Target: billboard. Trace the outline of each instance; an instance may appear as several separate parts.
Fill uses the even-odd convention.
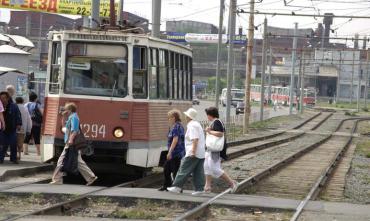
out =
[[[190,33],[172,32],[168,32],[166,33],[167,37],[167,41],[168,40],[179,43],[200,43],[213,44],[217,44],[218,42],[218,34],[206,34]],[[233,43],[236,44],[241,44],[245,45],[247,41],[245,35],[240,36],[236,35],[234,40]],[[222,36],[222,43],[225,44],[229,42],[228,39],[228,35],[224,34]]]
[[[92,8],[91,5],[93,0],[0,0],[0,8],[4,8],[22,10],[41,12],[49,13],[64,14],[75,15],[90,16]],[[110,11],[109,0],[100,0],[100,17],[109,17]],[[118,2],[115,2],[115,7],[118,8]]]

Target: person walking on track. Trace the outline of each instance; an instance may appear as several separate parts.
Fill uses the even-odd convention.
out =
[[[0,163],[3,163],[4,159],[8,146],[10,146],[10,161],[13,163],[18,164],[17,157],[17,135],[16,131],[20,129],[22,125],[22,121],[21,114],[16,104],[11,102],[11,98],[8,92],[4,91],[0,93],[0,99],[2,103],[5,108],[4,115],[5,125],[5,129],[3,132],[3,147],[1,151],[0,152]]]
[[[31,133],[27,135],[24,141],[24,145],[23,150],[25,155],[28,155],[28,145],[31,139],[32,138],[33,138],[36,148],[38,157],[39,155],[40,157],[40,149],[41,131],[41,127],[43,115],[43,112],[39,105],[37,101],[37,95],[33,92],[31,92],[29,96],[29,102],[25,104],[25,106],[29,113],[31,117],[32,121],[32,126]]]
[[[229,184],[231,191],[233,194],[237,188],[237,182],[232,180],[227,173],[224,172],[221,167],[221,159],[220,152],[213,152],[206,148],[204,167],[206,177],[206,181],[205,185],[204,190],[207,193],[211,192],[212,178],[221,178]],[[207,136],[212,135],[216,137],[221,137],[225,136],[225,129],[224,125],[219,118],[219,113],[217,107],[210,107],[205,110],[208,119],[211,125],[205,129]],[[223,151],[226,149],[226,139],[224,139]]]
[[[23,149],[24,139],[25,141],[25,136],[30,134],[31,133],[32,125],[32,121],[28,111],[24,106],[24,99],[21,97],[16,97],[15,101],[21,114],[22,122],[22,127],[18,130],[17,131],[17,149],[18,153],[17,160],[20,160],[21,158],[21,153]]]
[[[185,154],[184,137],[185,137],[184,130],[183,126],[182,126],[180,117],[181,115],[180,111],[176,110],[172,110],[168,112],[168,120],[170,125],[170,129],[168,135],[168,141],[167,145],[168,149],[168,153],[166,157],[166,161],[164,165],[164,179],[165,177],[164,183],[162,187],[157,190],[161,191],[167,191],[167,188],[172,185],[173,178],[175,178],[177,174],[181,161]]]
[[[185,135],[185,147],[186,153],[185,157],[181,161],[180,168],[173,183],[172,187],[167,188],[168,191],[178,193],[182,192],[182,188],[190,174],[194,175],[193,176],[193,184],[196,191],[191,194],[197,195],[203,192],[204,184],[204,169],[205,145],[205,141],[204,132],[199,122],[195,120],[197,115],[197,111],[193,108],[189,108],[186,112],[184,112],[187,123],[187,129]]]
[[[65,122],[66,133],[65,131],[64,138],[65,146],[58,160],[57,165],[54,171],[50,184],[63,184],[63,176],[66,174],[62,170],[63,164],[66,154],[66,148],[74,148],[72,145],[75,137],[80,131],[80,122],[79,118],[77,114],[77,106],[73,103],[66,103],[64,108],[65,110],[63,113],[63,125]],[[90,185],[94,183],[98,178],[87,165],[81,156],[81,152],[78,150],[78,170],[86,181],[88,183],[85,185]],[[67,120],[65,121],[66,116]]]

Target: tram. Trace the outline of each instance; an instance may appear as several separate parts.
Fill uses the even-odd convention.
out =
[[[271,86],[271,100],[274,101],[276,100],[278,103],[285,104],[290,104],[290,98],[289,87],[273,86]],[[305,88],[304,90],[303,103],[305,105],[314,105],[315,103],[315,94],[314,90]],[[251,100],[258,101],[262,100],[261,99],[261,85],[252,84],[251,87]],[[268,90],[269,90],[268,86],[265,86],[265,99],[267,102],[268,96]],[[299,99],[299,96],[295,95],[294,96],[294,103],[292,104],[296,105]]]
[[[88,140],[89,146],[83,151],[83,158],[97,173],[140,174],[159,164],[161,157],[165,155],[168,126],[167,112],[174,108],[184,111],[191,106],[192,90],[192,51],[188,47],[164,40],[151,37],[145,34],[126,33],[118,30],[114,31],[84,31],[55,31],[48,33],[49,51],[47,74],[48,82],[45,93],[45,103],[42,144],[42,158],[43,162],[56,160],[61,153],[64,146],[61,119],[61,113],[66,102],[73,102],[77,104],[82,130]]]

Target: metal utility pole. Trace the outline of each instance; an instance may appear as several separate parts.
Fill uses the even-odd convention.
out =
[[[340,50],[339,52],[339,67],[337,81],[336,97],[336,100],[337,104],[340,100],[340,84],[341,76],[340,78],[341,74],[342,58],[342,54]]]
[[[368,92],[369,76],[369,54],[370,56],[369,52],[370,52],[368,49],[367,53],[366,68],[366,72],[365,87],[364,105],[365,108],[367,108],[367,104]]]
[[[151,36],[159,38],[160,36],[160,27],[161,9],[161,0],[152,0],[152,31]]]
[[[357,112],[361,111],[360,110],[360,105],[361,89],[361,80],[363,72],[361,65],[361,60],[360,62],[360,66],[358,74],[358,84],[357,99]]]
[[[303,51],[302,57],[301,62],[302,60],[302,70],[300,74],[300,102],[299,106],[300,104],[300,110],[299,108],[300,114],[303,114],[304,110],[304,100],[303,102],[304,96],[304,82],[305,68],[306,64],[305,63],[305,51]]]
[[[227,79],[227,92],[226,113],[226,124],[228,125],[230,122],[230,118],[231,98],[231,76],[233,69],[233,65],[234,53],[233,46],[235,33],[236,15],[236,0],[230,0],[229,19],[229,39],[228,58]]]
[[[294,84],[295,66],[296,57],[297,41],[297,37],[298,23],[295,23],[294,35],[293,42],[292,61],[291,74],[290,91],[290,97],[289,102],[290,100],[289,110],[289,112],[290,116],[293,112],[294,96]]]
[[[265,98],[264,100],[265,91],[264,84],[266,65],[267,53],[267,18],[265,18],[264,21],[264,28],[263,39],[263,43],[262,54],[263,52],[262,59],[262,66],[261,79],[261,83],[260,106],[260,121],[263,121],[264,102]]]
[[[218,37],[217,56],[217,60],[216,79],[216,96],[215,107],[218,108],[219,102],[220,84],[220,76],[221,62],[221,58],[222,40],[222,33],[223,25],[224,7],[224,0],[220,0],[220,10],[219,17],[220,15],[219,24]]]
[[[115,10],[116,12],[115,7],[115,2],[114,0],[110,0],[110,26],[113,27],[116,25],[116,19]]]
[[[271,42],[269,41],[269,68],[268,83],[268,102],[270,103],[272,98],[271,97],[271,92],[272,94],[271,87],[271,82],[272,66],[272,51]]]
[[[124,0],[119,0],[118,10],[117,17],[117,25],[121,25],[121,24],[123,20],[123,10]]]
[[[39,13],[40,17],[39,24],[39,31],[38,48],[38,53],[39,51],[38,60],[38,70],[40,70],[41,62],[42,45],[42,39],[41,41],[42,36],[42,32],[43,20],[43,13]]]
[[[350,93],[350,104],[352,104],[353,94],[353,88],[354,74],[355,58],[355,51],[353,51],[353,56],[352,69],[351,78]]]
[[[91,13],[90,28],[95,29],[98,27],[100,15],[99,16],[100,10],[100,0],[92,0],[92,9]]]
[[[245,84],[245,98],[244,96],[245,109],[243,127],[243,132],[245,135],[248,131],[249,125],[249,121],[251,110],[250,98],[251,80],[252,71],[253,57],[253,50],[254,28],[254,12],[255,0],[250,0],[250,7],[249,24],[248,29],[247,50],[247,70]]]

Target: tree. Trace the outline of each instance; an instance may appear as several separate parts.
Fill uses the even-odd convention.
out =
[[[207,90],[210,91],[215,92],[216,88],[216,77],[212,77],[208,78],[208,85]],[[226,79],[224,78],[220,78],[220,83],[219,92],[218,91],[219,95],[224,87],[225,89],[227,85],[226,83]]]

